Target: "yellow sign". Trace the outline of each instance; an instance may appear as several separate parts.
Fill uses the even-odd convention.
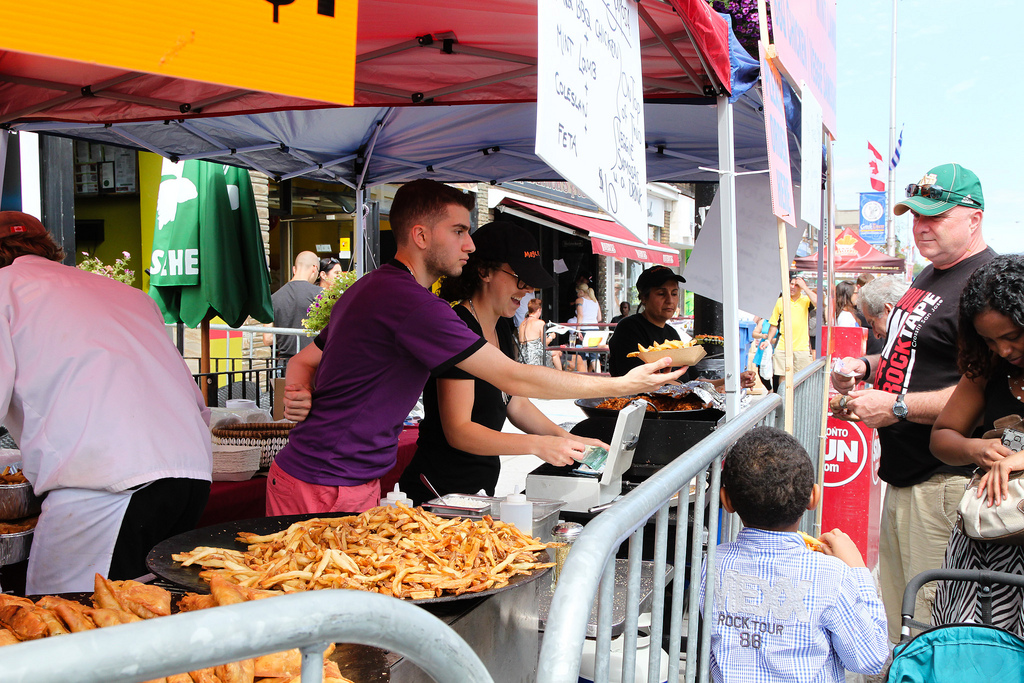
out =
[[[144,72],[348,105],[354,100],[354,73],[358,0],[111,0],[32,0],[5,4],[3,29],[0,33],[0,48]]]
[[[351,238],[345,237],[339,239],[339,256],[343,258],[349,258],[351,254]]]

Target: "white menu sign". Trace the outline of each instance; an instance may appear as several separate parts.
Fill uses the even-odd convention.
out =
[[[637,6],[635,0],[541,0],[538,4],[538,78],[536,154],[564,178],[574,184],[607,213],[642,240],[647,241],[646,167],[641,68]]]

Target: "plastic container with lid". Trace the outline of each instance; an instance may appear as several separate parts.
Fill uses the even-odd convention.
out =
[[[408,507],[413,507],[413,501],[409,498],[400,490],[400,486],[396,483],[393,491],[387,493],[386,497],[381,500],[381,505],[384,506],[397,507],[399,503]]]
[[[527,499],[526,494],[509,494],[500,504],[500,521],[515,525],[520,531],[532,537],[533,533],[533,503]]]

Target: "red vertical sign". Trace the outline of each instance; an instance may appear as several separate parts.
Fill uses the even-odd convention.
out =
[[[860,423],[837,419],[829,415],[827,422],[825,460],[823,469],[822,532],[838,527],[848,534],[857,545],[868,567],[872,568],[877,564],[881,502],[881,484],[877,474],[880,452],[875,430],[865,427]],[[868,330],[864,328],[825,327],[833,358],[863,356]]]

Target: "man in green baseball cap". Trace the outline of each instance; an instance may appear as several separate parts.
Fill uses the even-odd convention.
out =
[[[908,211],[927,216],[934,216],[944,213],[955,206],[963,206],[973,209],[984,210],[984,201],[981,183],[976,174],[958,164],[951,163],[937,166],[924,175],[921,180],[907,187],[907,199],[897,203],[892,211],[898,216]]]
[[[919,253],[932,262],[916,278],[888,316],[886,343],[880,355],[843,359],[843,365],[856,373],[853,379],[832,373],[834,388],[850,397],[845,408],[862,421],[862,427],[876,428],[881,451],[877,476],[887,483],[879,542],[879,578],[893,643],[899,639],[903,591],[909,579],[923,571],[941,566],[956,512],[943,502],[960,500],[973,467],[982,463],[966,452],[958,461],[939,461],[929,450],[931,427],[945,407],[961,377],[957,367],[958,301],[969,275],[996,256],[981,236],[984,205],[981,183],[976,174],[956,163],[933,167],[918,182],[907,186],[907,198],[894,206],[894,214],[913,212],[913,237]],[[919,592],[914,617],[929,624],[935,589]],[[874,389],[851,391],[854,381],[862,379],[874,383]]]

